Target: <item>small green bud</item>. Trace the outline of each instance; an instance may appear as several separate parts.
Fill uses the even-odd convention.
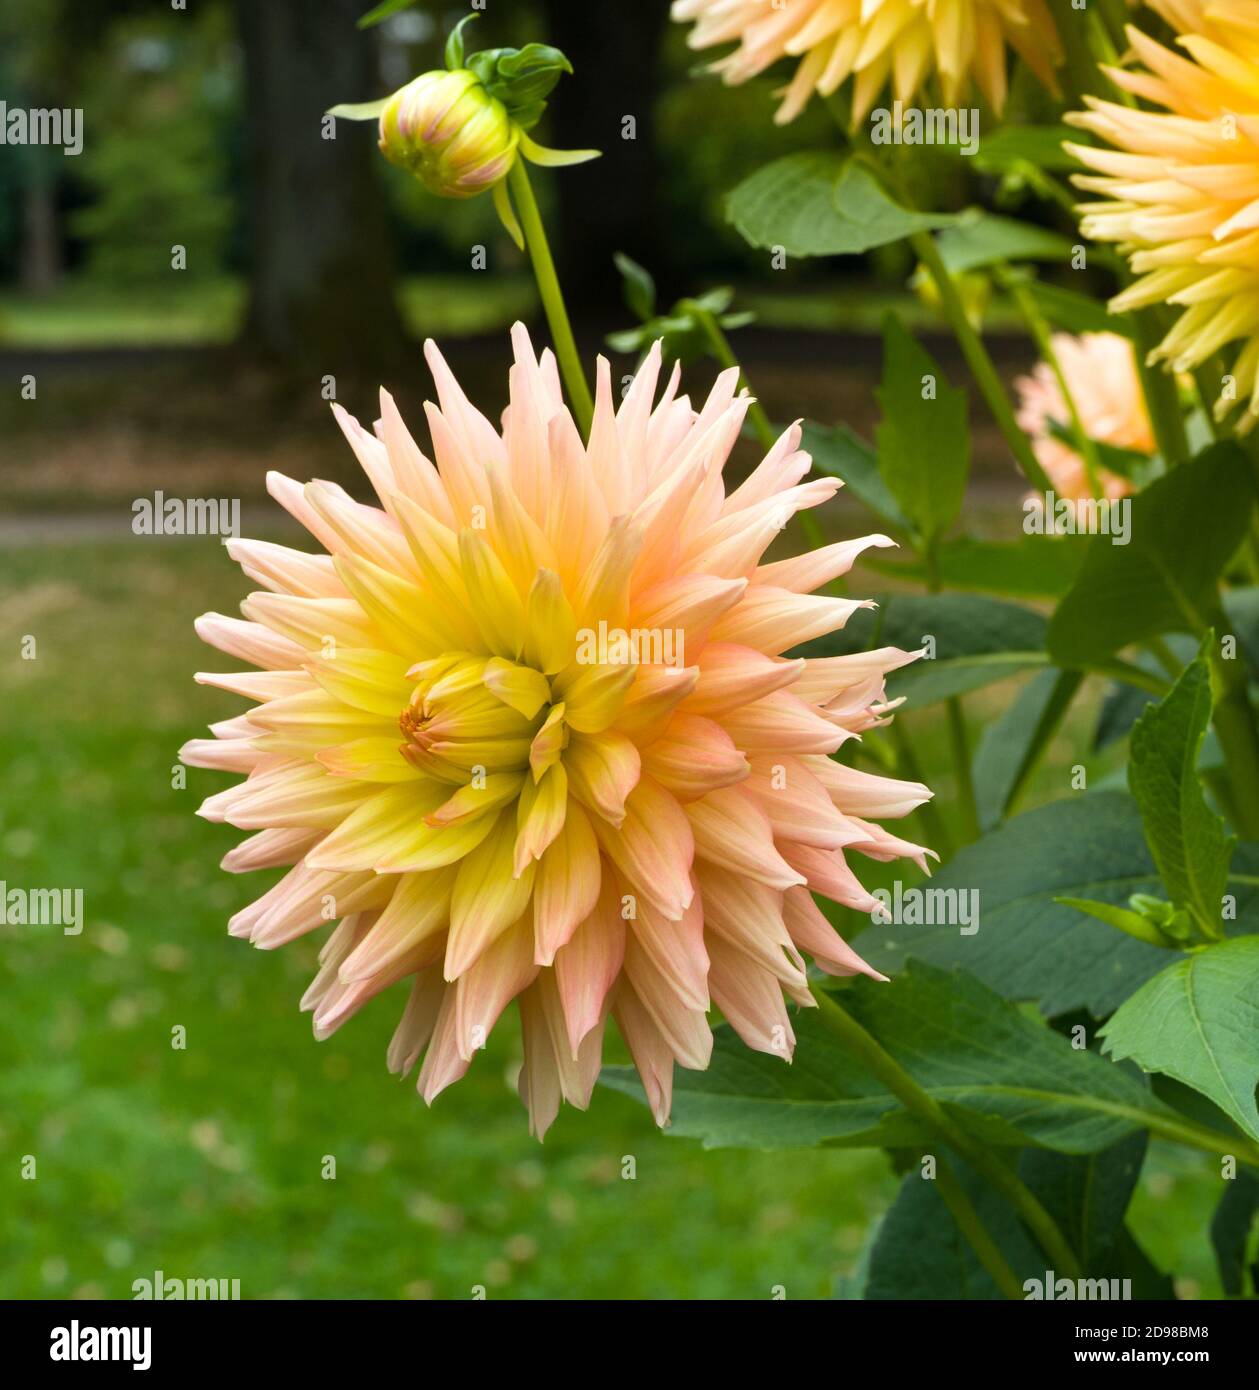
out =
[[[502,102],[490,94],[477,76],[466,68],[451,72],[438,70],[421,75],[391,97],[380,117],[380,149],[387,159],[414,174],[432,193],[451,198],[470,198],[489,190],[509,173],[517,154],[521,134]]]

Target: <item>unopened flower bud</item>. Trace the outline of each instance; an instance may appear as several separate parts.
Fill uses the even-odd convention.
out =
[[[387,159],[414,174],[432,193],[451,198],[470,198],[486,191],[506,177],[516,157],[521,132],[501,101],[491,95],[473,71],[462,69],[425,73],[394,94],[380,116],[380,149]]]

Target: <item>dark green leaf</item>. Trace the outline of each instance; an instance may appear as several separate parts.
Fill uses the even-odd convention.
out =
[[[909,958],[964,967],[1010,1000],[1035,1000],[1049,1017],[1081,1008],[1103,1018],[1168,963],[1167,952],[1136,940],[1054,901],[1064,896],[1126,905],[1132,893],[1160,894],[1163,887],[1146,845],[1136,804],[1121,791],[1073,795],[1018,816],[964,849],[932,877],[931,887],[978,891],[979,929],[973,936],[961,937],[955,927],[878,926],[862,933],[857,946],[868,963],[891,975]],[[1229,928],[1238,933],[1259,932],[1259,885],[1238,878],[1229,883],[1236,896],[1238,921]],[[1259,846],[1241,845],[1236,853],[1235,872],[1252,879],[1259,873]]]
[[[1063,666],[1079,666],[1102,660],[1129,644],[1174,631],[1199,632],[1209,625],[1216,604],[1216,581],[1245,535],[1254,499],[1247,459],[1235,442],[1214,445],[1196,458],[1176,468],[1132,499],[1130,544],[1114,545],[1109,536],[1093,536],[1078,579],[1053,616],[1049,632],[1050,654]]]
[[[802,433],[802,448],[811,455],[818,470],[841,478],[849,491],[895,529],[907,533],[911,530],[910,523],[902,512],[879,471],[878,459],[872,447],[844,425],[829,427],[806,420]]]
[[[1060,234],[1040,227],[970,208],[938,236],[938,250],[950,273],[958,274],[999,263],[1025,261],[1069,261],[1074,242]]]
[[[1065,1039],[1000,999],[969,975],[915,963],[889,985],[861,979],[842,993],[844,1005],[916,1081],[986,1143],[1002,1145],[1033,1143],[1072,1153],[1087,1153],[1114,1143],[1139,1125],[1134,1115],[1165,1112],[1134,1077],[1091,1053],[1074,1050]],[[711,1066],[705,1072],[677,1072],[671,1133],[703,1139],[707,1147],[794,1148],[828,1142],[850,1146],[904,1146],[924,1142],[920,1125],[862,1067],[810,1009],[796,1015],[797,1051],[790,1067],[780,1058],[752,1052],[726,1028],[719,1029]],[[603,1074],[605,1083],[641,1098],[641,1087],[632,1068],[609,1068]]]
[[[1222,906],[1233,843],[1226,835],[1222,819],[1208,807],[1197,772],[1198,758],[1212,712],[1211,678],[1205,653],[1186,666],[1170,693],[1158,704],[1148,706],[1131,731],[1128,783],[1140,811],[1151,852],[1174,905],[1187,909],[1207,938],[1221,935]]]
[[[1063,125],[1043,126],[1021,125],[1007,125],[984,135],[973,161],[974,165],[982,173],[1007,173],[1020,163],[1028,163],[1045,172],[1077,171],[1079,163],[1062,149],[1063,140],[1080,141],[1080,132]]]
[[[938,1191],[937,1182],[912,1171],[905,1176],[893,1204],[882,1221],[869,1260],[863,1296],[868,1300],[995,1300],[1003,1296],[957,1225]],[[950,1155],[947,1160],[987,1231],[1020,1279],[1043,1276],[1045,1262],[1010,1208],[992,1188]]]
[[[1072,334],[1097,333],[1112,333],[1131,337],[1132,329],[1129,319],[1122,315],[1111,315],[1105,303],[1082,294],[1039,280],[1033,280],[1026,287],[1040,312],[1053,327]]]
[[[917,231],[944,226],[954,219],[949,215],[921,213],[905,209],[889,196],[866,165],[839,154],[806,152],[786,156],[757,171],[732,191],[727,200],[727,218],[751,245],[768,249],[781,246],[788,255],[801,257],[856,254],[903,239]]]
[[[1006,816],[1011,802],[1022,787],[1079,688],[1082,679],[1079,673],[1061,672],[1051,668],[1037,673],[1023,688],[1017,697],[996,720],[985,727],[973,762],[973,777],[982,828],[990,829]]]
[[[854,614],[842,631],[799,648],[800,654],[811,656],[840,654],[889,644],[910,650],[934,646],[934,654],[890,675],[887,690],[892,699],[907,696],[914,708],[960,694],[1044,665],[1045,620],[1033,611],[994,598],[965,594],[893,594],[878,596],[878,608]]]
[[[1025,598],[1059,598],[1072,586],[1087,548],[1087,538],[1063,534],[1046,543],[1046,538],[1031,536],[1012,542],[998,542],[962,537],[942,541],[937,550],[937,571],[943,587]],[[863,561],[874,570],[926,582],[927,574],[925,562],[912,556],[894,561],[875,554]]]
[[[1259,1179],[1243,1169],[1231,1180],[1225,1182],[1224,1192],[1213,1216],[1210,1232],[1224,1293],[1233,1299],[1259,1294],[1259,1254],[1252,1239],[1259,1231],[1256,1219],[1259,1214]]]
[[[1137,1132],[1107,1149],[1086,1155],[1072,1156],[1041,1149],[1029,1149],[1020,1156],[1020,1176],[1047,1207],[1088,1273],[1096,1277],[1112,1271],[1111,1261],[1146,1154],[1149,1136]]]

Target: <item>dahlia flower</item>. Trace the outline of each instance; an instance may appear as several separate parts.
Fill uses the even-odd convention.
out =
[[[840,627],[862,602],[810,593],[846,572],[864,548],[891,544],[877,534],[766,564],[763,552],[795,512],[831,498],[835,479],[804,480],[811,464],[792,426],[741,485],[726,492],[721,474],[751,401],[728,370],[699,410],[678,393],[678,369],[656,401],[661,354],[655,345],[617,409],[607,361],[600,361],[593,433],[585,446],[562,399],[553,354],[536,355],[519,325],[501,433],[469,403],[432,343],[425,347],[441,406],[427,406],[434,463],[419,449],[385,391],[373,434],[336,406],[333,410],[381,505],[361,505],[336,485],[269,475],[269,491],[329,553],[234,539],[227,548],[261,588],[242,603],[243,619],[208,613],[196,625],[208,643],[257,669],[196,677],[258,702],[181,751],[189,765],[246,773],[245,780],[208,798],[199,814],[254,832],[222,861],[231,872],[291,865],[278,884],[231,920],[230,933],[270,950],[340,918],[322,946],[319,971],[302,1002],[322,1040],[382,990],[407,979],[411,994],[388,1051],[389,1068],[405,1074],[424,1053],[417,1086],[427,1102],[462,1075],[511,1000],[520,1010],[524,1058],[519,1088],[541,1137],[564,1099],[584,1109],[597,1077],[605,1022],[611,1012],[635,1061],[658,1123],[668,1117],[674,1064],[703,1069],[710,1057],[709,1006],[716,1005],[746,1045],[790,1059],[794,1039],[785,1000],[810,1006],[804,952],[831,974],[874,973],[829,925],[810,890],[863,912],[876,905],[847,860],[852,851],[880,860],[926,854],[877,823],[905,815],[931,795],[926,787],[852,769],[828,756],[887,717],[884,674],[916,656],[891,648],[823,659],[784,659],[783,651]]]
[[[1222,419],[1238,400],[1247,402],[1246,425],[1259,416],[1259,20],[1251,0],[1211,0],[1195,6],[1179,1],[1162,9],[1186,22],[1199,16],[1206,28],[1178,38],[1188,57],[1174,53],[1132,27],[1127,34],[1144,71],[1106,70],[1116,86],[1161,110],[1149,110],[1088,98],[1088,112],[1069,114],[1066,120],[1104,139],[1113,149],[1067,144],[1067,148],[1095,173],[1075,176],[1075,184],[1102,199],[1082,207],[1081,227],[1086,237],[1119,244],[1138,279],[1110,302],[1115,313],[1167,302],[1184,310],[1150,357],[1177,371],[1190,371],[1232,343],[1241,345],[1231,368],[1232,390],[1222,392],[1215,409]]]
[[[1076,337],[1061,332],[1052,336],[1052,347],[1086,434],[1095,441],[1129,451],[1152,454],[1156,448],[1130,340],[1116,334],[1091,333]],[[1031,374],[1015,381],[1018,398],[1017,424],[1030,436],[1033,450],[1059,497],[1078,501],[1092,497],[1083,457],[1052,428],[1070,424],[1070,415],[1057,376],[1048,363],[1040,362]],[[1130,480],[1103,468],[1099,479],[1104,497],[1113,500],[1133,492]]]
[[[852,122],[862,120],[890,81],[895,99],[909,104],[934,75],[944,106],[959,106],[974,82],[997,113],[1003,109],[1007,89],[1006,46],[1013,48],[1047,87],[1054,87],[1053,69],[1063,56],[1060,41],[1045,0],[791,0],[783,5],[770,0],[675,0],[671,16],[680,22],[696,21],[688,42],[694,50],[735,42],[735,50],[712,65],[728,84],[737,84],[757,75],[785,56],[801,59],[774,120],[784,125],[799,115],[814,92],[827,97],[852,76]]]

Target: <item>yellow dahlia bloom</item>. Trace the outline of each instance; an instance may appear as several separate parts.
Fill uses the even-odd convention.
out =
[[[323,1039],[375,995],[405,979],[411,992],[387,1058],[403,1074],[424,1054],[418,1086],[427,1102],[463,1074],[508,1004],[517,1001],[523,1030],[522,1094],[540,1136],[564,1099],[584,1108],[597,1078],[606,1016],[615,1016],[661,1124],[669,1114],[673,1064],[705,1068],[712,1043],[707,1014],[715,1004],[749,1046],[790,1058],[794,1038],[784,998],[809,1006],[803,953],[832,974],[873,973],[826,922],[809,889],[863,911],[875,905],[846,860],[852,850],[879,860],[925,854],[876,822],[905,815],[931,795],[925,787],[853,770],[828,756],[885,717],[884,674],[913,657],[893,648],[827,659],[784,659],[779,653],[842,626],[860,602],[812,594],[886,537],[872,536],[766,564],[762,554],[795,512],[831,498],[838,482],[813,479],[793,426],[740,486],[726,492],[721,474],[750,402],[727,371],[699,410],[678,393],[677,369],[657,401],[658,343],[617,409],[607,362],[600,361],[594,431],[584,446],[562,398],[553,354],[536,357],[520,326],[501,433],[469,403],[432,343],[426,349],[441,405],[427,407],[434,463],[418,448],[386,392],[373,434],[337,407],[336,415],[381,504],[361,505],[336,485],[269,476],[270,492],[329,553],[234,539],[228,549],[261,588],[242,603],[243,620],[209,613],[196,624],[205,641],[259,670],[197,677],[258,702],[181,750],[186,763],[248,774],[204,803],[199,814],[255,833],[224,858],[229,871],[292,866],[276,886],[231,920],[231,933],[272,949],[339,917],[320,954],[321,968],[303,1001]]]
[[[1122,449],[1153,455],[1156,447],[1130,340],[1114,333],[1092,333],[1079,336],[1057,333],[1050,342],[1086,434],[1090,439]],[[1039,362],[1030,374],[1015,381],[1018,398],[1017,424],[1029,435],[1034,452],[1059,498],[1081,501],[1092,497],[1084,458],[1052,429],[1054,425],[1070,427],[1070,415],[1057,375],[1048,363]],[[1130,480],[1103,468],[1099,479],[1104,497],[1114,500],[1134,491]]]
[[[852,76],[852,121],[861,121],[890,82],[895,99],[909,104],[934,76],[944,106],[959,106],[975,84],[998,113],[1003,109],[1007,88],[1007,45],[1018,53],[1046,86],[1054,87],[1053,69],[1063,56],[1060,41],[1045,0],[675,0],[671,15],[679,22],[696,21],[688,42],[694,50],[735,42],[736,50],[712,65],[729,85],[745,82],[785,57],[801,59],[774,120],[786,124],[801,112],[815,91],[827,97]]]
[[[1209,30],[1186,34],[1177,41],[1188,56],[1177,55],[1132,27],[1127,35],[1144,70],[1107,70],[1115,84],[1161,110],[1146,110],[1090,98],[1088,111],[1066,119],[1104,139],[1113,149],[1068,144],[1067,148],[1095,173],[1075,177],[1077,185],[1103,199],[1082,208],[1081,228],[1087,237],[1119,244],[1138,279],[1110,303],[1115,312],[1168,302],[1185,310],[1150,357],[1177,371],[1190,371],[1233,342],[1243,345],[1231,367],[1234,387],[1217,401],[1217,414],[1225,416],[1237,401],[1248,401],[1247,422],[1259,415],[1259,8],[1250,0],[1214,0],[1192,7],[1180,0],[1166,11],[1201,15]]]

